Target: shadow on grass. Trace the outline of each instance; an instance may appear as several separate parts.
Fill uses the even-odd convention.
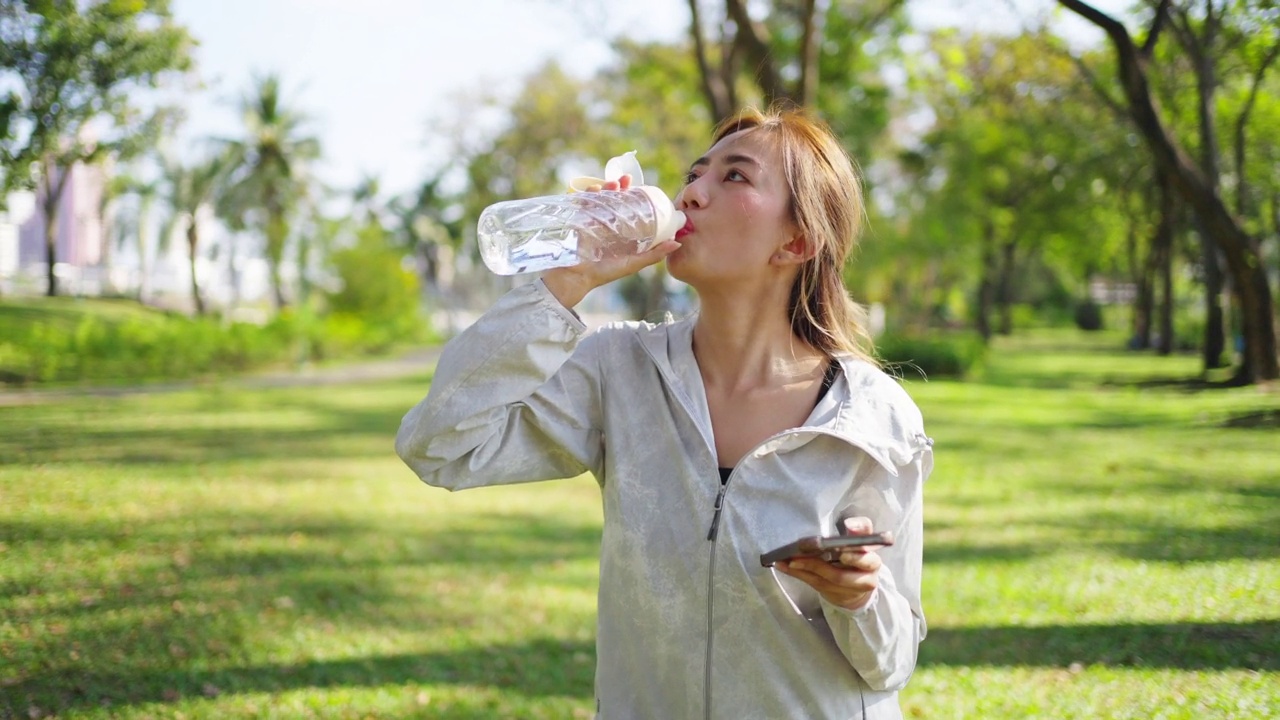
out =
[[[1233,429],[1262,430],[1271,430],[1280,429],[1280,408],[1272,408],[1254,412],[1239,413],[1231,415],[1221,423],[1221,427]]]
[[[1275,651],[1280,645],[1280,619],[1239,623],[1192,623],[1081,625],[1026,627],[931,628],[920,648],[919,664],[923,667],[934,665],[974,667],[980,666],[1068,667],[1073,664],[1136,668],[1172,668],[1184,670],[1249,669],[1263,671],[1280,671],[1280,656]]]
[[[309,661],[293,664],[270,664],[203,670],[173,668],[96,671],[70,676],[55,673],[37,674],[2,689],[0,717],[25,717],[29,705],[47,712],[63,713],[94,706],[169,702],[227,693],[277,693],[295,690],[406,685],[406,691],[429,685],[491,686],[533,698],[553,696],[591,698],[595,666],[594,645],[590,642],[537,639],[524,644],[453,651]]]
[[[403,628],[456,629],[484,621],[485,612],[468,604],[465,588],[480,578],[502,577],[512,588],[544,583],[591,592],[595,580],[559,577],[553,569],[562,563],[597,557],[599,525],[571,525],[529,512],[508,512],[490,517],[460,516],[456,526],[445,519],[424,530],[410,516],[402,525],[261,513],[223,512],[133,524],[98,522],[61,525],[11,520],[0,522],[0,542],[28,548],[26,567],[9,566],[0,588],[0,604],[15,643],[0,643],[0,698],[13,698],[24,717],[29,704],[48,711],[111,702],[138,702],[199,694],[207,683],[224,691],[431,681],[510,685],[524,692],[553,694],[589,692],[592,665],[577,656],[589,648],[548,643],[496,650],[209,671],[188,668],[218,668],[261,652],[261,638]],[[129,564],[105,570],[96,564],[68,576],[60,573],[55,557],[127,557]],[[0,702],[0,718],[15,717]]]
[[[152,604],[169,605],[172,600],[186,598],[214,604],[221,600],[237,600],[268,606],[278,597],[287,596],[298,609],[341,614],[343,604],[332,600],[345,597],[356,605],[352,612],[367,612],[371,606],[397,596],[379,580],[381,572],[403,567],[436,567],[448,572],[472,568],[484,573],[597,558],[600,530],[597,524],[573,525],[532,513],[513,513],[484,517],[467,515],[455,526],[445,523],[430,528],[385,526],[331,519],[299,519],[259,513],[226,512],[134,525],[103,521],[70,525],[0,519],[0,541],[12,544],[44,544],[52,557],[55,546],[133,556],[138,568],[132,573],[113,573],[117,581],[101,585],[75,579],[77,597],[70,597],[41,574],[29,572],[19,581],[16,568],[0,586],[0,599],[22,596],[63,596],[62,602],[42,601],[43,613],[91,615]]]
[[[209,422],[225,421],[215,426],[186,426],[179,420],[157,427],[113,427],[110,412],[102,403],[71,412],[61,407],[20,409],[26,415],[18,431],[0,435],[0,464],[53,464],[70,462],[117,466],[210,463],[272,459],[352,457],[352,442],[379,442],[380,455],[392,456],[394,439],[402,416],[418,398],[406,391],[403,405],[389,408],[352,406],[326,402],[322,394],[309,395],[296,391],[269,391],[257,401],[270,403],[270,407],[194,407],[172,412],[179,417],[197,415]],[[265,427],[254,422],[255,413],[290,413],[285,424]]]

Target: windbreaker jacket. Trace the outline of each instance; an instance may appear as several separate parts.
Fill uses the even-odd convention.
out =
[[[932,468],[932,451],[918,410],[897,382],[866,362],[840,358],[842,372],[803,426],[768,438],[745,456],[722,487],[705,393],[692,349],[692,321],[613,324],[588,334],[585,326],[538,281],[513,290],[443,350],[428,396],[405,416],[396,441],[399,455],[427,484],[453,489],[571,477],[590,471],[601,486],[603,502],[595,691],[598,717],[607,720],[786,719],[901,718],[896,694],[911,676],[926,628],[920,602],[922,535],[922,484]],[[806,584],[761,566],[760,554],[804,535],[833,534],[841,517],[868,516],[877,530],[893,530],[897,542],[881,551],[879,586],[867,607],[852,612],[830,605]]]

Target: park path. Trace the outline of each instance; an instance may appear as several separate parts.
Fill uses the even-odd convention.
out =
[[[398,357],[313,367],[307,366],[293,370],[282,370],[249,374],[209,381],[198,380],[126,386],[98,386],[43,388],[0,389],[0,407],[38,404],[80,397],[120,397],[191,390],[215,384],[239,388],[271,388],[328,385],[399,378],[422,373],[435,366],[441,350],[440,346],[417,349]]]

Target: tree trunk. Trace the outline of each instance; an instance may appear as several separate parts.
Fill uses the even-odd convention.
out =
[[[98,221],[101,244],[99,262],[103,279],[103,294],[110,296],[115,296],[115,289],[112,279],[112,269],[114,258],[112,236],[112,225],[110,207],[111,201],[107,196],[108,190],[104,187],[103,192],[103,199],[98,208]],[[104,175],[104,186],[108,183]]]
[[[1239,302],[1244,340],[1244,362],[1236,380],[1245,383],[1280,379],[1280,361],[1277,357],[1275,318],[1269,282],[1258,251],[1257,241],[1244,230],[1201,171],[1165,127],[1156,108],[1147,77],[1146,58],[1135,45],[1123,25],[1081,0],[1057,0],[1061,4],[1102,29],[1116,48],[1120,78],[1134,123],[1150,148],[1158,165],[1170,173],[1179,193],[1198,214],[1205,230],[1220,246]],[[1157,13],[1157,23],[1168,10],[1163,2]]]
[[[1128,226],[1127,246],[1131,280],[1137,288],[1132,308],[1131,335],[1131,348],[1135,350],[1144,350],[1152,347],[1152,338],[1154,311],[1155,277],[1159,262],[1158,244],[1154,235],[1148,244],[1146,256],[1140,258],[1137,227],[1135,221],[1131,221]]]
[[[1012,241],[1008,241],[1001,247],[1002,253],[996,298],[1000,319],[999,334],[1007,336],[1011,335],[1013,330],[1014,278],[1016,244]]]
[[[1215,67],[1209,51],[1216,39],[1217,21],[1211,5],[1203,22],[1203,42],[1184,34],[1195,72],[1197,91],[1197,112],[1200,140],[1200,167],[1209,192],[1219,194],[1220,155],[1217,137],[1214,98],[1217,83]],[[1223,367],[1230,363],[1224,359],[1227,333],[1222,305],[1224,280],[1216,242],[1200,222],[1201,250],[1204,273],[1206,322],[1204,331],[1202,360],[1205,371]]]
[[[1199,230],[1202,270],[1203,268],[1205,324],[1202,340],[1202,364],[1206,371],[1223,367],[1227,364],[1223,360],[1226,333],[1224,323],[1224,314],[1222,305],[1223,277],[1217,247],[1200,224]]]
[[[1172,274],[1175,235],[1177,227],[1177,209],[1175,203],[1175,192],[1171,186],[1171,180],[1166,173],[1160,172],[1159,195],[1160,218],[1152,244],[1152,252],[1156,259],[1155,268],[1161,287],[1161,303],[1159,311],[1159,338],[1156,347],[1158,354],[1166,356],[1172,353],[1174,346],[1174,304]]]
[[[821,48],[824,36],[824,29],[827,3],[816,0],[804,0],[802,4],[803,12],[803,29],[801,43],[801,72],[799,82],[798,100],[802,105],[811,106],[816,104],[819,84]]]
[[[200,290],[197,273],[197,265],[198,243],[199,239],[197,222],[193,214],[189,219],[186,233],[188,248],[188,254],[191,282],[192,299],[196,314],[202,316],[205,312],[205,308]]]
[[[148,195],[139,199],[137,235],[139,259],[139,281],[137,289],[137,299],[140,304],[145,304],[149,298],[151,289],[151,273],[152,269],[150,256],[151,246],[147,229],[147,219],[150,214],[152,197]]]
[[[982,240],[981,269],[981,278],[978,291],[977,313],[975,318],[976,330],[985,342],[989,342],[993,334],[990,318],[994,299],[996,286],[993,277],[996,260],[994,232],[994,227],[988,222],[985,226]]]
[[[752,19],[747,9],[745,0],[726,0],[726,13],[736,26],[736,44],[741,48],[754,71],[756,80],[764,95],[764,105],[768,106],[779,100],[790,100],[798,104],[802,99],[786,86],[769,44],[769,33],[766,27]],[[809,18],[801,18],[804,25],[809,24]],[[806,7],[805,11],[812,12],[812,7]]]
[[[72,168],[60,169],[51,157],[46,157],[41,160],[41,179],[40,183],[43,187],[43,200],[41,205],[44,221],[44,237],[46,252],[47,272],[46,276],[47,284],[46,295],[50,297],[56,296],[58,290],[55,269],[57,258],[57,244],[58,212],[62,195]]]
[[[57,280],[55,270],[57,259],[57,204],[47,194],[42,208],[44,220],[44,240],[46,252],[47,273],[46,271],[47,284],[46,295],[52,298],[58,294]]]
[[[285,297],[280,270],[283,263],[284,247],[288,232],[283,208],[280,203],[274,188],[268,188],[265,206],[266,206],[267,222],[265,230],[270,278],[275,306],[277,312],[287,307],[288,303]]]
[[[698,0],[687,0],[691,15],[690,33],[693,44],[695,57],[699,70],[703,93],[710,109],[713,123],[718,123],[731,114],[734,110],[724,76],[713,69],[707,51],[705,36],[703,32]],[[721,62],[728,62],[723,57]]]

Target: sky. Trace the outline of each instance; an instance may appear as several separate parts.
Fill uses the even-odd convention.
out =
[[[195,148],[200,137],[237,135],[240,125],[235,102],[251,88],[253,77],[276,72],[282,80],[285,102],[311,117],[310,129],[322,142],[324,157],[317,174],[334,188],[351,188],[366,175],[377,176],[384,194],[406,193],[445,162],[438,141],[431,142],[431,123],[456,119],[458,98],[481,89],[514,94],[522,78],[553,57],[567,70],[586,77],[610,61],[609,40],[621,34],[640,40],[678,41],[688,32],[687,0],[645,0],[636,3],[601,0],[203,0],[174,0],[173,14],[200,42],[194,52],[200,86],[181,93],[189,116],[177,140],[185,148]],[[1018,23],[1006,3],[1038,9],[1053,5],[1045,0],[911,0],[908,6],[917,24],[1007,28]]]
[[[684,0],[647,0],[622,4],[597,0],[366,0],[175,0],[172,11],[200,42],[194,53],[203,90],[184,94],[188,117],[181,136],[188,144],[205,135],[236,135],[239,125],[235,101],[248,91],[256,74],[279,73],[287,103],[312,117],[311,131],[321,139],[325,157],[319,176],[338,187],[351,187],[365,174],[378,176],[384,191],[407,192],[443,162],[436,143],[428,144],[430,123],[458,116],[450,110],[460,95],[478,90],[515,91],[522,78],[553,57],[568,71],[586,76],[610,60],[609,39],[623,31],[640,40],[675,40],[687,30],[688,14]]]

